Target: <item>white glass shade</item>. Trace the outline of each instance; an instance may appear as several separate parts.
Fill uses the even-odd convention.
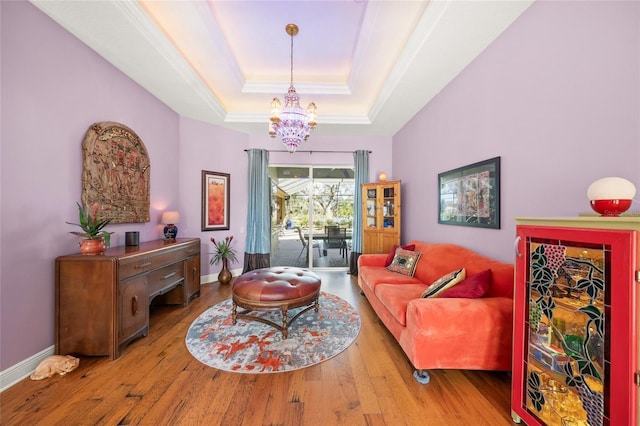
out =
[[[593,182],[588,188],[587,193],[589,200],[632,200],[636,193],[636,189],[633,183],[623,178],[617,177],[606,177]]]
[[[162,224],[173,224],[178,223],[180,219],[179,212],[175,211],[166,211],[162,213],[162,214],[160,222]]]

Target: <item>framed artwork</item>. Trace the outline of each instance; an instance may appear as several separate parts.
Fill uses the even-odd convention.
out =
[[[111,223],[137,223],[150,221],[150,162],[147,150],[143,142],[133,130],[122,124],[115,122],[99,122],[91,125],[87,131],[82,146],[83,151],[82,202],[86,209],[97,202],[105,219],[111,219]]]
[[[229,222],[230,216],[230,175],[225,173],[220,173],[202,170],[202,231],[229,230],[230,228]]]
[[[439,196],[438,223],[443,224],[480,227],[500,229],[500,156],[438,174],[438,192]]]

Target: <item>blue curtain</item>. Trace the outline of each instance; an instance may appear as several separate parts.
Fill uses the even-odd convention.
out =
[[[363,232],[362,228],[363,224],[362,215],[362,196],[361,185],[369,181],[369,150],[359,150],[354,152],[354,184],[355,188],[354,201],[354,213],[352,241],[352,251],[350,257],[349,273],[357,276],[358,272],[357,260],[362,253],[362,238]]]
[[[270,226],[270,189],[268,173],[268,151],[260,149],[247,149],[249,161],[248,174],[248,196],[247,233],[246,237],[243,273],[253,270],[270,266],[270,248],[271,242],[270,237],[271,233]]]

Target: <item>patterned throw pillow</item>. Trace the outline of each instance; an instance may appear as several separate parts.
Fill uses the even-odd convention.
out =
[[[396,252],[397,248],[400,247],[405,250],[414,251],[415,247],[415,244],[412,244],[401,246],[394,244],[391,249],[385,261],[385,267],[389,266],[392,262]]]
[[[444,275],[430,285],[423,293],[421,297],[423,298],[436,297],[440,293],[447,289],[452,287],[461,281],[465,279],[466,275],[465,267],[460,269]]]
[[[421,253],[402,249],[403,248],[397,248],[395,255],[391,264],[386,268],[390,271],[395,272],[408,276],[413,277],[414,272],[418,261],[420,257]]]
[[[438,294],[437,298],[478,298],[483,297],[488,290],[490,286],[492,276],[491,269],[488,269],[468,277],[464,280],[454,286],[447,289]]]

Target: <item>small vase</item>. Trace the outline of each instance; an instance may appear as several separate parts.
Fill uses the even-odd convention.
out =
[[[93,255],[103,253],[106,249],[105,242],[101,239],[84,239],[80,244],[80,253],[84,255]]]
[[[228,259],[224,258],[222,260],[222,268],[218,275],[218,280],[220,284],[225,285],[229,284],[232,278],[232,275],[228,268]]]

